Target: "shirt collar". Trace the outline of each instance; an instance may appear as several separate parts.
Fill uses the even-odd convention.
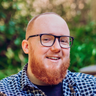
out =
[[[76,85],[76,83],[73,77],[75,76],[72,76],[76,74],[74,74],[68,70],[67,69],[67,73],[66,76],[63,81],[64,82],[65,82],[71,85],[72,86]]]

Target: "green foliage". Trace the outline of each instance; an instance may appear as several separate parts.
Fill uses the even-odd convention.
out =
[[[28,21],[28,15],[27,17],[25,16],[17,16],[20,18],[15,18],[16,12],[18,13],[20,9],[18,9],[17,2],[16,2],[12,0],[1,0],[0,3],[0,79],[2,79],[2,78],[10,75],[17,72],[17,68],[21,68],[22,67],[22,63],[26,63],[26,57],[24,60],[24,58],[21,45],[22,41],[25,37],[25,29],[27,25]],[[7,4],[7,8],[2,5]]]
[[[19,6],[19,3],[25,3],[26,5],[26,0],[25,1],[21,0],[0,0],[0,79],[4,78],[5,77],[16,73],[26,64],[28,60],[27,55],[24,54],[21,47],[22,40],[25,38],[25,31],[28,21],[32,18],[29,13],[26,16],[23,12],[23,15],[19,15],[21,10]],[[82,13],[81,15],[77,15],[72,19],[74,20],[66,20],[68,23],[71,33],[72,36],[74,36],[75,40],[74,39],[73,45],[71,49],[71,55],[70,53],[71,61],[70,68],[68,68],[72,71],[79,71],[80,68],[86,66],[93,64],[96,64],[96,31],[96,25],[94,22],[90,22],[90,20],[86,20],[87,23],[81,24],[83,23],[79,21],[81,21],[85,18],[81,17]],[[60,13],[60,15],[64,17],[65,16],[67,12],[66,9],[63,8],[62,4],[58,6],[54,6],[58,9],[55,9],[55,12]],[[28,9],[30,14],[30,10],[33,11],[35,11],[36,10],[32,8],[34,7],[30,5],[30,9],[28,6]],[[44,13],[44,9],[40,11]],[[50,11],[52,9],[49,9],[49,10]],[[33,1],[35,0],[31,0]],[[53,7],[49,7],[51,8]],[[52,11],[54,11],[53,9]],[[51,3],[51,0],[50,1]],[[48,9],[47,10],[48,12]]]
[[[80,68],[84,67],[89,65],[96,64],[96,43],[95,45],[96,40],[96,36],[95,32],[96,28],[96,24],[93,22],[89,23],[87,23],[89,24],[81,27],[76,27],[74,30],[75,34],[75,38],[74,43],[71,49],[71,64],[69,69],[72,71],[79,71]]]

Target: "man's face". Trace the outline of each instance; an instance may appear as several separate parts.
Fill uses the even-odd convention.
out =
[[[29,60],[28,65],[29,63],[32,74],[34,74],[35,77],[40,80],[47,84],[53,85],[62,82],[62,81],[66,74],[66,72],[69,66],[70,58],[69,60],[70,54],[70,48],[64,49],[66,48],[61,48],[59,44],[58,40],[57,38],[53,46],[49,47],[42,46],[40,42],[40,38],[38,35],[37,37],[33,37],[28,40],[29,46],[28,44],[29,48]],[[45,33],[50,34],[52,34],[58,36],[65,35],[69,36],[70,35],[69,30],[66,24],[63,19],[56,15],[50,14],[52,15],[46,15],[38,17],[35,22],[33,27],[32,28],[32,35]]]

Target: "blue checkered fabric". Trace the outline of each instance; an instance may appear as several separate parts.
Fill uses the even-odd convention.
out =
[[[1,95],[4,96],[46,96],[44,92],[41,91],[43,90],[41,90],[35,85],[31,82],[30,81],[27,76],[26,72],[27,68],[27,64],[26,64],[23,70],[18,73],[18,74],[10,76],[10,77],[5,78],[0,81],[0,93],[3,94],[7,94],[5,95]],[[63,96],[96,96],[96,78],[90,75],[85,74],[81,73],[77,73],[68,71],[66,77],[64,79],[62,85],[63,83],[62,87],[63,91]]]

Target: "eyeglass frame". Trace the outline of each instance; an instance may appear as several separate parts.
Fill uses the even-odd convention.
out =
[[[60,37],[69,37],[73,40],[69,42],[72,42],[70,46],[66,48],[70,48],[71,47],[73,43],[74,37],[70,36],[63,35],[59,36],[58,36],[51,34],[44,33],[42,34],[30,35],[27,39],[28,42],[29,38],[33,37],[40,36],[40,41],[41,45],[46,46],[44,47],[49,47],[53,46],[56,40],[56,38],[58,38],[59,44],[61,48],[65,48],[61,46],[60,41]],[[42,35],[49,35],[54,36],[55,39],[54,40],[52,45],[51,46],[47,46],[42,44],[42,40],[41,39]]]

